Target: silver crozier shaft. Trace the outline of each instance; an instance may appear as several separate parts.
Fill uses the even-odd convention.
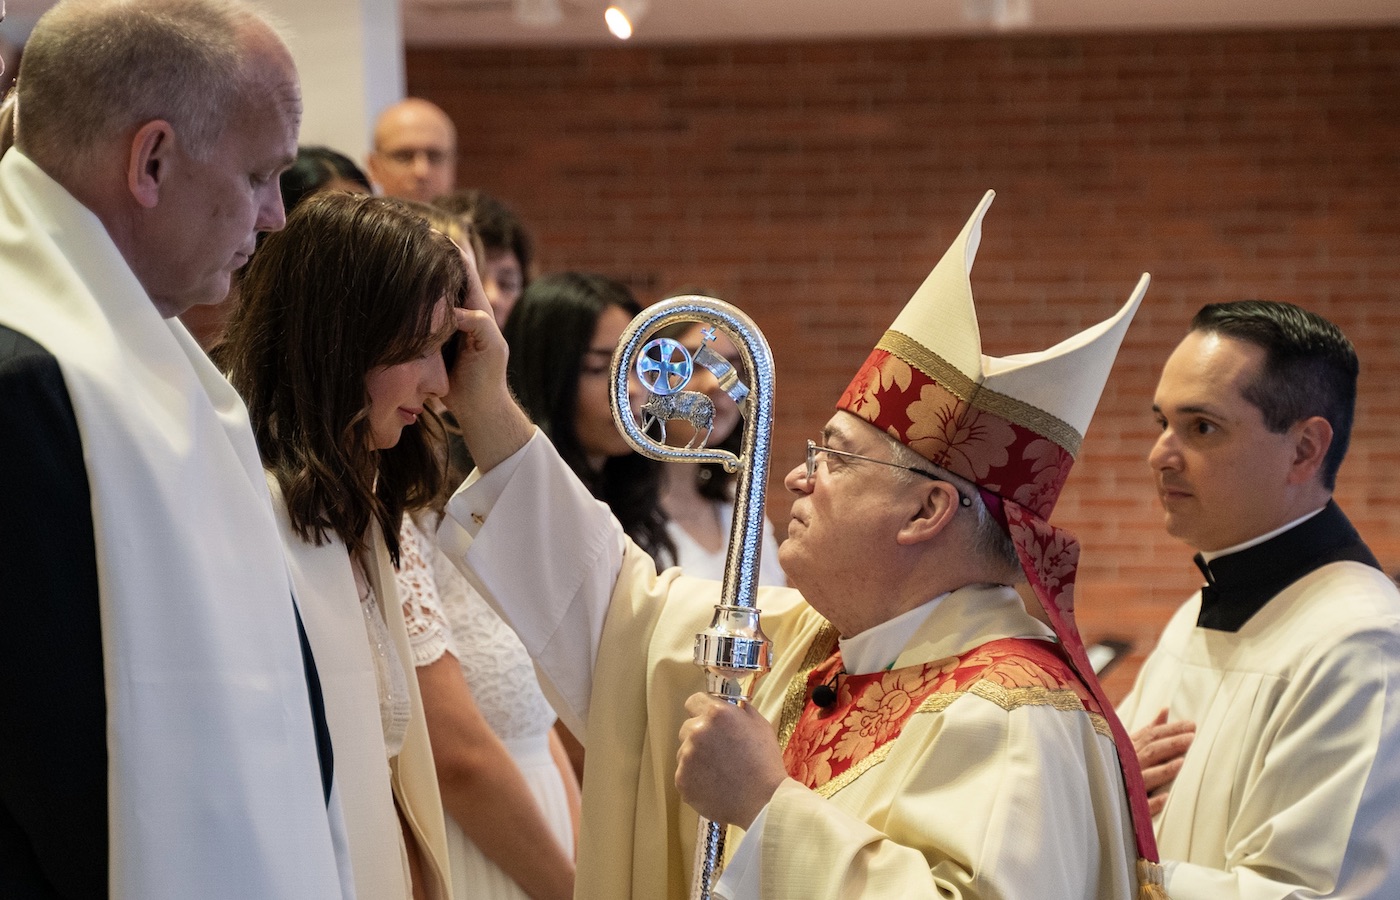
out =
[[[696,463],[715,462],[738,474],[731,532],[720,599],[708,628],[697,635],[694,656],[706,674],[706,690],[713,696],[734,703],[748,700],[771,663],[771,646],[761,629],[756,597],[768,475],[774,396],[774,373],[771,352],[759,329],[747,315],[724,301],[702,296],[683,296],[660,302],[636,317],[623,334],[612,361],[610,401],[615,422],[633,449],[656,460]],[[643,412],[664,429],[666,419],[687,418],[687,411],[709,401],[700,394],[683,390],[696,360],[714,372],[724,390],[737,402],[746,422],[739,455],[702,446],[679,448],[652,439],[631,413],[629,379],[635,367],[650,395]],[[667,324],[697,322],[726,333],[737,349],[752,386],[745,386],[719,356],[703,349],[694,357],[674,342],[646,339]],[[724,851],[724,827],[700,819],[692,899],[708,900]]]

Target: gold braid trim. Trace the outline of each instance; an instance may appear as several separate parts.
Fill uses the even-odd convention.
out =
[[[999,706],[1008,712],[1022,706],[1047,705],[1062,711],[1077,711],[1086,713],[1096,733],[1112,739],[1112,733],[1105,718],[1100,714],[1087,711],[1077,693],[1071,689],[1059,689],[1053,690],[1042,687],[1028,687],[1008,688],[990,681],[976,681],[963,692],[934,693],[921,703],[915,713],[942,712],[962,696],[971,695],[980,697]]]
[[[890,330],[881,339],[875,347],[889,352],[918,368],[959,399],[978,409],[992,413],[1014,424],[1035,432],[1059,445],[1073,456],[1077,455],[1084,438],[1072,426],[1052,414],[1031,405],[978,384],[932,351],[902,333]]]
[[[806,701],[806,680],[811,671],[829,658],[836,647],[839,635],[836,629],[829,623],[825,623],[817,632],[802,663],[788,685],[781,714],[778,735],[780,749],[785,749],[798,722]]]
[[[871,768],[883,762],[889,755],[897,738],[877,748],[839,776],[819,786],[815,792],[820,796],[828,799],[855,780]]]

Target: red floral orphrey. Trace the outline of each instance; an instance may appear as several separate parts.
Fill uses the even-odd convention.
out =
[[[837,696],[834,705],[824,708],[807,702],[782,753],[788,773],[796,780],[814,790],[846,773],[880,748],[895,740],[923,702],[936,694],[961,694],[981,680],[1009,689],[1020,688],[1075,691],[1085,709],[1100,713],[1099,704],[1075,676],[1056,645],[1033,639],[1009,638],[986,643],[960,656],[894,670],[861,675],[840,674],[842,662],[839,650],[809,673],[806,680],[806,696],[817,686],[834,682]]]

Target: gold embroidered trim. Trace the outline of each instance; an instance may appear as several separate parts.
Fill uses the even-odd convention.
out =
[[[1007,711],[1028,705],[1048,705],[1063,711],[1075,711],[1084,709],[1081,699],[1075,691],[1066,688],[1053,690],[1035,686],[1009,688],[987,680],[981,680],[967,687],[968,692],[997,704]]]
[[[871,768],[885,761],[899,737],[898,736],[877,748],[839,776],[828,781],[817,788],[815,792],[820,796],[828,799],[855,780]]]
[[[817,632],[799,669],[789,682],[781,714],[778,736],[781,749],[785,749],[798,722],[806,702],[806,680],[811,671],[829,658],[836,647],[839,635],[836,629],[829,623],[825,623]]]
[[[1059,445],[1073,456],[1079,451],[1083,438],[1072,426],[1052,414],[1024,402],[979,385],[935,353],[903,333],[889,330],[875,347],[891,353],[921,370],[959,399],[978,409],[984,410],[1037,433]]]
[[[976,681],[964,691],[932,694],[923,701],[916,712],[942,712],[958,699],[967,694],[982,697],[1009,712],[1021,706],[1048,705],[1063,711],[1085,711],[1089,716],[1096,732],[1111,736],[1107,723],[1102,715],[1087,711],[1077,693],[1071,689],[1049,689],[1042,687],[1028,687],[1008,688],[990,681]]]

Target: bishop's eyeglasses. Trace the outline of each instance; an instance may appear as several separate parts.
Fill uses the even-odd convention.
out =
[[[947,480],[922,469],[832,448],[818,444],[809,438],[806,442],[807,448],[805,466],[806,479],[810,482],[815,476],[818,454],[825,453],[846,458],[874,463],[919,474],[932,480],[952,484]],[[971,499],[965,496],[958,490],[960,505],[964,507],[972,506]]]

